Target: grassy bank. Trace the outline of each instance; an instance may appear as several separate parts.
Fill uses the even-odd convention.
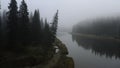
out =
[[[77,33],[71,33],[72,35],[76,35],[81,37],[90,38],[102,40],[107,40],[120,42],[120,39],[118,38],[106,36],[101,36],[89,34],[85,34]]]

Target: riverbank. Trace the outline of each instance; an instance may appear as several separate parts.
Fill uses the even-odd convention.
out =
[[[103,40],[108,40],[113,41],[120,42],[120,39],[113,37],[105,36],[101,36],[88,34],[75,33],[70,33],[70,34],[79,36],[84,37],[96,39]]]
[[[58,50],[51,60],[45,65],[44,66],[42,65],[38,65],[31,68],[74,68],[74,62],[72,58],[67,56],[68,55],[68,51],[66,45],[65,47],[65,43],[64,45],[60,40],[56,38],[55,43],[53,45],[57,48],[55,49],[59,49]]]
[[[69,57],[67,56],[68,54],[69,53],[67,48],[65,44],[64,44],[58,39],[56,39],[56,43],[57,43],[59,44],[55,44],[58,46],[60,55],[60,58],[54,68],[74,68],[74,62],[72,58],[73,57]]]

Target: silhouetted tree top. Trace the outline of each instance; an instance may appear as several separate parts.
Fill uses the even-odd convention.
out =
[[[33,38],[34,41],[39,41],[39,43],[42,39],[42,31],[41,27],[43,26],[41,26],[40,15],[39,10],[35,10],[34,13],[32,23],[32,32],[33,36],[32,34]]]
[[[23,0],[22,1],[20,5],[19,14],[18,12],[19,18],[19,28],[20,32],[19,30],[19,35],[21,39],[21,41],[26,42],[29,40],[29,35],[30,31],[29,26],[30,28],[29,18],[29,14],[27,5],[25,1]]]
[[[18,13],[17,9],[18,9],[16,0],[11,0],[11,1],[8,7],[9,11],[8,12],[8,18],[10,22],[12,21],[13,22],[17,20],[17,13]]]
[[[8,28],[8,32],[9,38],[7,38],[11,41],[16,40],[16,35],[17,27],[18,17],[18,13],[17,9],[18,9],[16,0],[11,0],[11,1],[8,7],[9,11],[7,12],[8,16],[8,20],[7,24]]]
[[[56,35],[58,22],[58,9],[53,19],[52,25],[51,28],[53,34]]]
[[[24,0],[22,0],[20,7],[19,14],[20,17],[25,17],[22,19],[25,19],[26,21],[30,21],[28,19],[30,18],[28,17],[29,13],[28,10],[27,5]],[[25,20],[23,20],[23,21],[24,21]]]

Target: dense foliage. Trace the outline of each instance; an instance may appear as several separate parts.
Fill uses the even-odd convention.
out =
[[[35,10],[34,13],[34,14],[28,12],[28,7],[24,0],[22,0],[22,1],[19,8],[18,8],[16,0],[11,0],[9,5],[8,8],[10,10],[2,12],[2,13],[0,17],[0,51],[0,62],[5,61],[3,58],[7,59],[11,59],[13,57],[21,56],[21,54],[29,55],[33,55],[34,56],[39,54],[41,58],[42,57],[43,57],[42,61],[43,60],[48,57],[49,58],[48,56],[52,56],[55,51],[55,49],[53,45],[54,41],[56,37],[57,28],[58,18],[58,10],[53,19],[53,21],[51,25],[50,26],[46,18],[44,21],[44,19],[40,17],[40,13],[39,10]],[[53,26],[54,25],[56,26]]]

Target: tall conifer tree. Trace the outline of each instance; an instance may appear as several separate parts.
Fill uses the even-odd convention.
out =
[[[51,28],[54,35],[56,35],[58,22],[58,9],[54,17]]]
[[[17,13],[18,14],[17,8],[18,9],[16,0],[11,0],[11,1],[8,7],[9,10],[7,14],[8,14],[8,23],[7,21],[8,32],[7,30],[8,34],[9,45],[15,43],[16,39],[17,40],[16,36],[17,34],[16,30],[17,31],[18,17]]]
[[[51,27],[51,31],[53,35],[53,42],[54,42],[57,30],[58,20],[58,9],[53,19],[52,26]]]
[[[45,23],[44,30],[44,37],[45,41],[44,39],[45,43],[47,43],[48,44],[50,40],[50,32],[49,34],[50,31],[49,26],[47,22],[47,19],[45,19]]]
[[[42,33],[41,30],[42,32],[41,28],[40,17],[39,10],[35,10],[33,18],[32,27],[33,39],[33,41],[37,41],[40,42],[41,40],[41,36],[42,38],[41,33]]]
[[[1,17],[1,11],[0,11],[0,44],[2,39],[1,37],[2,37],[2,19],[1,18],[3,18]],[[1,7],[1,6],[0,6]],[[1,10],[1,9],[0,10]]]
[[[29,37],[30,33],[29,35],[30,31],[29,26],[30,26],[29,19],[29,15],[28,17],[29,13],[28,10],[27,5],[24,0],[22,0],[19,11],[19,15],[20,21],[19,20],[20,25],[19,23],[20,27],[19,25],[20,29],[19,27],[20,31],[19,35],[20,33],[20,36],[21,39],[19,40],[22,40],[24,42],[28,42],[29,41]]]

